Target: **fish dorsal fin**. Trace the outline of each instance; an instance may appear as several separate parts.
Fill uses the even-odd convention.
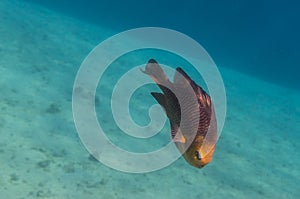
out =
[[[194,86],[193,85],[195,84],[193,80],[179,67],[177,68],[176,69],[176,70],[173,81],[175,83],[173,84],[180,85],[186,85],[186,84]]]
[[[156,100],[164,109],[166,112],[166,107],[167,107],[166,103],[166,99],[164,95],[165,94],[155,92],[151,92],[151,94]]]

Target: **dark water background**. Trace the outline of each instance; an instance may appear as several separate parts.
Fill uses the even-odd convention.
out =
[[[300,6],[300,2],[293,0],[282,1],[266,0],[251,0],[246,1],[240,0],[214,1],[202,0],[178,1],[154,0],[150,1],[132,0],[121,1],[79,0],[50,0],[46,1],[42,0],[28,0],[81,19],[107,27],[116,31],[120,31],[132,28],[148,26],[153,26],[169,28],[185,33],[198,41],[210,54],[215,61],[217,65],[229,67],[248,73],[269,81],[289,87],[292,87],[300,90],[299,78],[300,74],[300,14],[299,10]]]

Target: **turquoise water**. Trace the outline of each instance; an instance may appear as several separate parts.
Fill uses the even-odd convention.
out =
[[[134,0],[122,1],[116,1],[113,3],[103,3],[102,1],[92,0],[87,3],[83,0],[67,1],[51,0],[53,1],[30,0],[28,1],[38,3],[67,14],[102,26],[104,25],[118,31],[139,27],[150,26],[171,28],[182,32],[192,37],[202,44],[214,58],[218,65],[225,65],[260,77],[269,81],[277,82],[278,84],[299,89],[299,85],[298,76],[299,70],[296,66],[300,65],[300,61],[298,54],[300,49],[299,45],[299,36],[300,29],[298,23],[299,19],[299,15],[298,11],[299,3],[295,1],[282,2],[269,0],[261,1],[257,0],[253,1],[245,0],[241,1],[233,0],[217,2],[191,0],[185,3],[154,0],[150,2],[146,2]]]
[[[296,3],[281,3],[269,1],[227,1],[217,5],[207,2],[198,3],[194,1],[184,4],[154,1],[145,3],[130,1],[112,4],[93,1],[88,4],[81,1],[41,1],[1,0],[0,5],[0,86],[1,90],[0,101],[0,194],[1,198],[212,198],[299,198],[300,194],[298,190],[300,161],[299,156],[300,111],[299,72],[297,68],[299,64],[299,33],[297,7]],[[190,36],[202,44],[217,64],[225,86],[227,99],[227,110],[226,121],[212,162],[202,169],[193,168],[182,157],[160,170],[139,174],[121,172],[104,165],[91,156],[81,141],[74,123],[72,108],[72,96],[74,80],[82,62],[94,47],[109,37],[126,29],[146,26],[153,26],[171,28]],[[174,68],[181,65],[195,81],[206,89],[206,85],[200,75],[191,69],[189,63],[169,53],[148,49],[127,54],[113,62],[99,83],[95,99],[97,117],[108,137],[115,145],[133,152],[147,152],[159,149],[170,141],[168,123],[153,138],[145,139],[133,138],[124,134],[115,122],[110,109],[110,98],[115,84],[122,75],[134,65],[144,64],[152,57]],[[159,89],[152,84],[140,88],[133,95],[129,105],[132,118],[137,124],[145,125],[150,122],[148,108],[156,102],[149,93]],[[105,151],[117,164],[120,155]],[[110,57],[109,48],[104,57]]]

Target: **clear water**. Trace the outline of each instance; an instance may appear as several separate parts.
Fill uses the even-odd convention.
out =
[[[154,0],[150,2],[136,1],[138,0],[119,1],[112,3],[105,3],[102,1],[92,0],[87,3],[83,0],[69,1],[63,1],[55,0],[51,1],[29,0],[30,2],[34,2],[82,19],[87,20],[100,26],[104,25],[117,31],[126,30],[132,28],[148,26],[163,27],[174,29],[182,32],[194,38],[204,46],[215,60],[217,64],[222,65],[243,71],[276,83],[299,89],[299,83],[298,79],[300,60],[298,55],[300,50],[299,43],[299,36],[300,28],[298,24],[299,18],[298,8],[299,4],[295,1],[284,2],[266,0],[264,1],[240,1],[234,0],[218,2],[202,1],[191,0],[185,3]]]
[[[300,181],[299,137],[300,125],[299,43],[299,15],[297,2],[290,1],[286,3],[274,1],[239,1],[233,0],[216,3],[205,1],[174,2],[160,1],[143,2],[130,0],[110,3],[99,1],[78,1],[1,0],[0,5],[0,136],[0,198],[213,198],[299,198],[298,185]],[[148,26],[162,27],[174,29],[190,36],[204,46],[218,66],[224,82],[227,96],[227,109],[226,122],[217,146],[213,161],[201,170],[191,166],[181,158],[161,170],[140,174],[124,173],[101,164],[90,155],[79,138],[72,115],[72,94],[75,77],[82,62],[91,50],[103,40],[121,31],[133,28]],[[133,65],[145,64],[151,56],[173,67],[182,66],[196,82],[206,89],[205,83],[186,61],[166,52],[148,50],[127,54],[113,62],[98,85],[95,101],[97,118],[107,133],[107,137],[115,144],[124,149],[135,152],[147,152],[159,149],[169,142],[169,126],[167,122],[160,133],[149,139],[139,139],[125,135],[115,122],[110,109],[110,99],[115,83]],[[148,110],[155,102],[149,93],[158,89],[154,84],[144,86],[135,92],[129,104],[131,116],[137,124],[144,125],[150,122]],[[106,151],[117,162],[121,157]]]

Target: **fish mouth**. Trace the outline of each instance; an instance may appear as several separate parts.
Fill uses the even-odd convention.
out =
[[[190,164],[197,168],[202,168],[208,164],[209,163],[198,162],[194,162]]]

